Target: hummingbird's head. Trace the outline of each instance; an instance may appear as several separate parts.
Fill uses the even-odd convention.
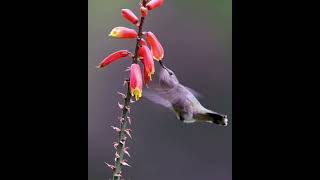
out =
[[[173,71],[167,68],[161,68],[161,70],[159,76],[159,82],[161,86],[161,87],[166,88],[172,88],[179,84],[179,82],[176,76]]]

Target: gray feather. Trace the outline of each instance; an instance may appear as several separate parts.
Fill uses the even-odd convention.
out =
[[[143,96],[145,97],[152,102],[163,106],[167,108],[171,108],[171,103],[167,100],[162,97],[158,94],[156,93],[158,92],[150,90],[146,90],[143,92]]]
[[[191,92],[194,96],[200,98],[204,96],[195,90],[189,87],[184,86],[185,88]]]

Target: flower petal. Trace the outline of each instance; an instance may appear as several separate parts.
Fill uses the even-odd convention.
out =
[[[97,68],[101,68],[106,66],[115,61],[120,59],[121,58],[125,57],[129,55],[129,51],[125,50],[121,50],[117,51],[109,55],[103,60],[101,62],[97,67]]]

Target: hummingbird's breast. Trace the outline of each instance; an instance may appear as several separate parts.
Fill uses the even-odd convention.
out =
[[[191,103],[188,99],[180,99],[172,103],[172,108],[175,113],[176,113],[177,118],[181,121],[185,122],[186,123],[190,123],[196,121],[193,118],[192,104]]]

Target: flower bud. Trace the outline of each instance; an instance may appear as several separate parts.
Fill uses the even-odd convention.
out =
[[[137,100],[142,97],[142,78],[140,66],[137,64],[132,64],[130,69],[130,87],[131,95],[136,97],[134,98]]]
[[[164,1],[165,0],[153,0],[149,1],[146,5],[146,6],[148,9],[149,10],[155,9],[156,8],[162,5]]]
[[[108,56],[103,60],[101,62],[97,67],[97,68],[101,68],[106,66],[115,61],[120,59],[121,58],[125,57],[129,55],[129,51],[125,50],[120,50],[118,51],[117,51],[113,53]]]
[[[151,47],[151,51],[154,59],[158,60],[159,61],[163,59],[164,55],[164,51],[162,46],[155,35],[151,32],[147,32],[146,35],[147,40]]]
[[[114,28],[113,28],[109,35],[109,36],[117,38],[136,38],[138,36],[137,32],[133,29],[128,28],[124,27],[116,27]]]
[[[147,43],[142,37],[139,43],[140,45],[141,46],[146,45],[147,47]]]
[[[122,9],[121,12],[122,16],[133,24],[137,25],[139,21],[139,20],[135,14],[129,9]]]
[[[140,8],[140,13],[142,17],[144,17],[148,15],[148,9],[142,6]]]
[[[154,62],[152,56],[152,54],[148,47],[144,45],[139,48],[139,55],[143,58],[142,61],[142,62],[144,66],[144,80],[146,85],[148,84],[151,79],[152,75],[155,73],[155,69]]]

